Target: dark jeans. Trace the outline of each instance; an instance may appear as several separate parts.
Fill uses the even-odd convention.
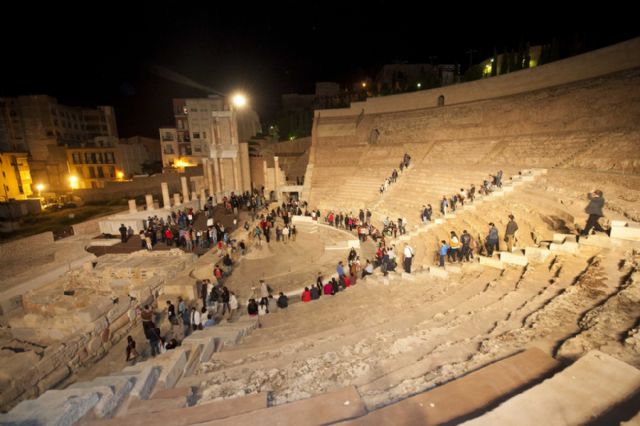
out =
[[[592,228],[593,228],[597,231],[602,232],[607,232],[599,225],[598,221],[601,216],[593,214],[590,214],[586,224],[585,229],[580,234],[584,236],[588,235]]]
[[[488,256],[491,257],[494,251],[495,250],[499,250],[498,245],[498,241],[496,240],[488,240],[487,242],[487,246]]]
[[[411,269],[412,257],[410,258],[406,258],[405,256],[404,261],[404,269],[406,273],[411,273]]]
[[[439,257],[439,265],[440,267],[444,267],[445,265],[445,255],[440,254]]]

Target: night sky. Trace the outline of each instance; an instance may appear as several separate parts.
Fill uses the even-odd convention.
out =
[[[522,41],[529,41],[532,45],[551,42],[554,37],[561,40],[578,40],[586,51],[639,36],[640,28],[630,2],[603,10],[603,5],[581,5],[586,11],[559,11],[560,3],[520,3],[490,11],[483,6],[471,7],[459,2],[440,2],[440,7],[423,1],[424,6],[394,1],[342,2],[260,2],[261,6],[231,1],[154,3],[130,2],[86,2],[71,6],[65,2],[36,3],[19,6],[2,6],[2,58],[0,69],[0,96],[48,94],[69,105],[114,105],[121,136],[143,135],[157,137],[157,127],[172,124],[171,98],[207,96],[205,92],[173,81],[171,75],[179,74],[222,93],[243,89],[265,122],[274,117],[282,93],[313,93],[315,81],[335,81],[345,85],[373,75],[382,64],[400,61],[419,63],[460,63],[464,71],[469,62],[468,49],[474,49],[474,63],[490,56],[494,48],[517,48]]]

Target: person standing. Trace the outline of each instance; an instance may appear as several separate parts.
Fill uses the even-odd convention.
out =
[[[126,243],[127,241],[127,227],[123,224],[122,223],[119,229],[119,230],[121,237],[121,241],[122,243]]]
[[[507,244],[507,248],[508,252],[512,252],[515,241],[515,234],[518,229],[518,226],[514,219],[514,215],[510,214],[509,217],[510,220],[506,226],[505,235],[505,241]]]
[[[136,349],[136,343],[134,339],[129,335],[127,338],[126,359],[127,363],[130,359],[134,360],[138,357],[138,353]]]
[[[414,255],[414,252],[411,246],[407,243],[404,248],[404,268],[405,272],[410,274],[411,273],[411,269],[412,259]]]
[[[499,250],[499,233],[493,222],[489,223],[490,228],[487,237],[487,254],[490,258],[493,254],[494,250]]]
[[[588,236],[592,228],[596,230],[596,231],[605,232],[598,222],[601,217],[603,217],[603,209],[605,201],[603,197],[603,192],[600,190],[595,190],[588,194],[589,203],[586,208],[585,211],[589,216],[585,226],[580,235],[584,236]]]

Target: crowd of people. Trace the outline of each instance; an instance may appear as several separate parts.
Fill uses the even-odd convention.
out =
[[[399,176],[398,169],[394,168],[391,173],[389,177],[385,178],[384,182],[381,185],[379,190],[381,195],[388,189],[391,184],[396,182]],[[404,169],[409,167],[411,158],[409,154],[405,153],[401,161],[399,166],[400,174],[402,173]]]

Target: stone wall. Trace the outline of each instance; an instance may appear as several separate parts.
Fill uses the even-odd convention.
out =
[[[75,190],[74,193],[86,201],[107,201],[116,198],[124,198],[131,199],[146,194],[152,194],[157,198],[161,199],[161,182],[168,182],[170,194],[177,193],[181,193],[181,187],[180,178],[184,176],[190,178],[193,176],[202,176],[203,172],[201,166],[193,167],[185,168],[185,173],[166,173],[145,177],[135,178],[130,181],[120,182],[106,182],[104,188],[96,189],[85,189]]]
[[[572,83],[634,68],[640,67],[640,37],[625,42],[541,66],[491,78],[429,90],[390,96],[370,98],[363,102],[352,103],[350,108],[326,110],[316,110],[316,117],[333,117],[356,116],[362,112],[366,114],[375,114],[437,107],[439,97],[444,96],[445,106],[498,98]],[[335,125],[331,128],[327,127],[327,131],[337,129]]]
[[[74,235],[89,235],[94,236],[100,234],[99,221],[103,218],[96,218],[98,219],[93,219],[83,222],[72,225]]]
[[[0,257],[2,258],[2,262],[11,262],[16,259],[20,259],[27,256],[31,253],[38,250],[39,248],[53,244],[54,241],[52,232],[46,232],[6,243],[0,245]]]
[[[10,327],[4,338],[4,349],[0,350],[0,411],[6,411],[23,399],[35,397],[65,380],[81,367],[90,365],[103,356],[114,345],[127,336],[132,328],[140,325],[136,307],[154,303],[158,294],[177,292],[176,285],[186,280],[190,283],[195,280],[187,278],[196,256],[177,250],[165,252],[151,252],[141,251],[125,255],[107,255],[100,258],[95,267],[88,266],[82,269],[67,273],[64,277],[46,286],[24,294],[22,301],[23,315],[13,315],[9,320]],[[184,294],[194,295],[193,285],[187,285]],[[164,285],[171,283],[169,291],[165,292]],[[73,294],[64,294],[69,290],[73,290]]]

